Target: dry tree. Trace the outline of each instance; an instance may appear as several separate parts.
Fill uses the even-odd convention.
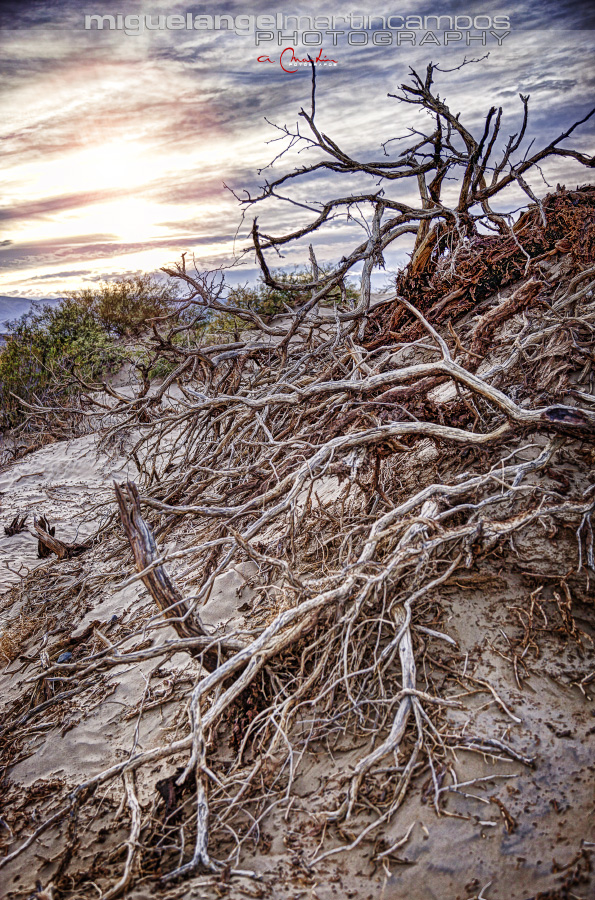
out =
[[[273,319],[229,302],[222,273],[200,273],[185,261],[163,271],[188,287],[187,297],[172,314],[153,320],[146,348],[172,368],[159,386],[130,397],[107,385],[86,385],[86,416],[95,417],[105,446],[124,435],[139,469],[138,484],[117,485],[117,504],[137,572],[159,609],[150,626],[173,625],[178,638],[150,647],[113,644],[71,663],[52,664],[33,679],[37,686],[59,676],[65,697],[112,668],[185,650],[204,666],[188,699],[187,732],[158,748],[136,752],[75,787],[54,814],[0,859],[0,867],[21,854],[39,834],[68,816],[70,847],[85,804],[99,787],[122,783],[122,806],[129,810],[130,830],[124,869],[104,897],[121,895],[140,874],[169,880],[201,871],[216,880],[244,870],[246,857],[273,808],[290,802],[301,765],[310,752],[358,746],[358,757],[317,810],[324,840],[307,865],[382,836],[421,771],[428,773],[437,812],[453,779],[452,747],[532,763],[526,753],[498,736],[464,733],[455,715],[461,703],[418,679],[419,635],[450,641],[422,617],[449,581],[534,526],[562,524],[575,530],[580,578],[593,569],[593,491],[565,498],[544,486],[544,473],[563,448],[595,443],[595,412],[592,405],[595,265],[593,258],[577,260],[561,280],[549,282],[541,263],[563,250],[548,232],[549,218],[561,217],[555,201],[537,199],[525,176],[547,158],[561,156],[593,168],[595,158],[561,146],[595,109],[533,155],[521,152],[527,129],[528,97],[522,97],[523,123],[497,155],[503,110],[490,109],[477,135],[439,98],[431,64],[423,78],[413,71],[397,98],[426,112],[432,124],[393,159],[360,161],[337,145],[317,124],[314,66],[310,110],[299,112],[309,131],[281,129],[289,148],[304,144],[322,158],[266,182],[257,195],[240,198],[245,209],[285,197],[287,186],[322,173],[373,178],[376,188],[322,202],[313,220],[280,237],[264,232],[254,218],[253,247],[267,286],[310,296]],[[514,264],[518,283],[507,298],[466,318],[465,347],[453,325],[475,298],[473,272],[462,281],[446,322],[410,300],[455,277],[473,253],[484,259],[486,234]],[[266,254],[320,232],[336,215],[369,208],[369,235],[333,266],[323,269],[310,246],[311,280],[297,286],[274,274]],[[256,596],[246,627],[229,634],[210,634],[200,617],[217,578],[239,561],[253,564]],[[182,761],[166,788],[182,827],[171,830],[157,866],[150,855],[163,827],[138,800],[137,783],[155,794],[150,768],[159,760]],[[415,236],[411,261],[399,278],[399,292],[373,301],[370,276],[389,246],[408,235]],[[586,188],[563,195],[562,210],[585,228],[582,245],[593,248],[595,194]],[[518,221],[491,208],[493,198],[514,184],[530,197],[531,207]],[[201,322],[222,313],[244,323],[235,340],[205,335]],[[491,337],[521,312],[524,318],[500,355],[490,357]],[[62,696],[56,693],[4,725],[12,734]],[[115,519],[101,535],[127,560],[120,522]],[[349,305],[345,279],[361,265],[359,300]],[[401,182],[418,190],[419,202],[404,202],[391,195]],[[222,732],[233,742],[233,759],[224,761],[215,751]],[[158,543],[169,535],[179,538],[180,549],[160,552]],[[505,701],[484,681],[473,688],[488,691],[514,721]],[[70,855],[52,887],[68,896],[65,875]],[[554,380],[539,381],[553,353],[557,360]],[[379,842],[378,861],[395,850]],[[441,469],[422,463],[431,450]],[[342,299],[324,310],[324,301],[339,292]],[[193,835],[191,852],[177,834]],[[528,234],[540,251],[526,250]]]

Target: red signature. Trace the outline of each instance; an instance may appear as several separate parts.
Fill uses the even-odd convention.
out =
[[[308,56],[304,60],[296,57],[294,48],[288,47],[283,50],[278,61],[283,71],[290,74],[295,74],[297,71],[297,65],[312,62],[316,64],[325,63],[337,65],[337,61],[326,57],[321,49],[315,59]],[[276,61],[265,55],[258,57],[257,61],[260,63],[269,63],[274,64]],[[286,66],[292,66],[288,69]]]

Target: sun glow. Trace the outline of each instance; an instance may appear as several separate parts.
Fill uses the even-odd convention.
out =
[[[163,215],[163,209],[158,204],[139,198],[125,196],[99,205],[91,205],[72,214],[72,218],[76,220],[76,231],[79,233],[111,235],[113,239],[127,243],[137,243],[149,241],[163,235],[163,229],[157,224]]]
[[[2,239],[9,239],[10,249],[4,272],[0,277],[0,291],[21,293],[27,284],[31,295],[44,295],[92,281],[104,274],[157,268],[177,258],[183,250],[195,252],[198,258],[219,259],[223,253],[233,253],[233,239],[222,241],[216,223],[237,214],[235,201],[222,185],[229,148],[216,141],[197,141],[196,146],[182,147],[175,142],[153,143],[143,133],[116,138],[23,162],[12,167],[9,181],[0,177],[3,199],[2,206],[13,213],[3,223]]]
[[[120,189],[131,190],[159,178],[162,173],[162,161],[158,156],[150,154],[135,141],[119,140],[71,152],[48,160],[33,161],[13,168],[11,175],[11,183],[20,200],[68,194],[106,191]]]

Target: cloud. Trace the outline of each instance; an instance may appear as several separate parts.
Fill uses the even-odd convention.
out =
[[[73,259],[84,261],[89,260],[116,258],[146,250],[159,250],[168,253],[173,250],[178,254],[188,247],[214,246],[228,244],[233,240],[233,232],[217,234],[190,232],[152,241],[119,241],[112,235],[83,235],[73,238],[46,240],[28,243],[14,244],[3,256],[4,269],[20,269],[29,267],[33,262],[40,266]]]
[[[96,9],[74,0],[32,0],[28,4],[0,2],[3,96],[0,102],[0,140],[12,194],[5,197],[0,219],[11,222],[13,243],[0,243],[9,268],[34,278],[63,277],[67,283],[85,271],[65,261],[99,259],[107,272],[142,250],[170,253],[187,247],[215,258],[231,245],[242,211],[222,185],[255,193],[266,178],[312,162],[314,154],[293,150],[259,174],[285,145],[268,121],[309,133],[299,109],[310,104],[310,73],[304,69],[293,75],[284,74],[278,65],[258,64],[254,38],[219,32],[151,32],[132,37],[118,31],[84,31],[84,13],[90,11],[108,14],[221,11],[233,15],[247,12],[243,0],[228,0],[224,9],[197,9],[185,0],[165,4],[160,0],[103,0]],[[595,77],[590,73],[593,19],[590,4],[567,0],[521,0],[511,9],[512,33],[500,47],[350,47],[344,39],[337,48],[323,47],[340,65],[317,70],[317,120],[320,128],[356,159],[383,159],[382,142],[428,126],[417,110],[389,98],[408,77],[410,65],[423,73],[430,59],[446,70],[459,66],[464,56],[490,54],[481,63],[452,72],[435,73],[441,96],[478,131],[491,104],[504,107],[501,147],[520,124],[522,113],[518,93],[531,93],[529,135],[541,146],[586,112],[586,94]],[[55,185],[52,168],[100,147],[119,144],[136,148],[147,165],[144,177],[126,183],[116,154],[113,164],[114,184],[90,165],[83,184]],[[123,197],[149,202],[154,209],[153,231],[147,241],[119,240],[119,222],[85,224],[84,212]],[[286,188],[301,202],[314,203],[327,197],[375,187],[372,182],[321,171],[304,184]],[[312,215],[284,203],[248,211],[259,214],[263,230],[279,233]],[[473,0],[423,0],[414,11],[420,15],[467,15],[472,10],[486,11]],[[329,257],[356,236],[335,224],[316,238]],[[374,15],[395,13],[392,7],[363,0],[361,12]],[[278,11],[269,0],[254,0],[249,9],[256,14]],[[325,15],[345,13],[343,0],[328,0]],[[412,196],[398,184],[384,185],[389,196]],[[314,3],[299,2],[298,13],[315,14]],[[48,225],[63,229],[61,237],[47,237]],[[580,131],[572,141],[580,147],[588,138]],[[393,160],[404,143],[389,144]],[[70,235],[73,224],[90,234]],[[277,59],[279,48],[271,46],[271,57]]]
[[[32,276],[31,281],[43,281],[54,280],[58,278],[67,278],[84,276],[90,274],[91,270],[78,268],[79,269],[74,269],[55,272],[48,274],[44,274]]]
[[[5,220],[34,219],[59,212],[77,209],[84,206],[107,201],[112,198],[120,196],[122,192],[111,191],[70,194],[47,198],[42,198],[8,207],[0,208],[0,221]]]

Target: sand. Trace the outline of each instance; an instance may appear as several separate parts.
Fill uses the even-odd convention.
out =
[[[445,696],[465,698],[463,710],[449,710],[449,719],[468,733],[507,741],[527,762],[457,750],[452,770],[465,785],[449,793],[443,814],[436,814],[432,784],[416,784],[394,820],[381,835],[387,847],[409,835],[383,865],[374,860],[375,841],[327,858],[313,870],[308,863],[325,840],[317,816],[333,803],[332,775],[338,779],[354,763],[357,739],[346,736],[334,750],[321,746],[301,762],[294,801],[271,811],[261,825],[265,839],[242,863],[258,877],[234,877],[224,893],[228,897],[382,900],[517,900],[594,897],[588,859],[595,840],[594,750],[595,720],[591,674],[595,672],[593,582],[576,575],[576,538],[569,529],[551,533],[537,527],[518,538],[507,553],[478,565],[463,579],[455,578],[439,590],[442,619],[431,624],[451,641],[418,630],[415,640],[426,646],[428,671],[443,680]],[[205,673],[188,653],[178,652],[165,659],[155,657],[93,677],[56,721],[37,718],[16,746],[6,745],[12,755],[2,784],[7,809],[18,809],[11,826],[22,841],[71,788],[137,751],[160,747],[183,733],[191,688]],[[37,559],[37,541],[29,531],[0,539],[1,616],[0,637],[13,634],[14,659],[1,661],[0,694],[4,717],[13,715],[44,663],[44,652],[54,658],[67,645],[75,658],[122,639],[124,649],[153,647],[176,636],[171,626],[152,630],[156,607],[141,582],[125,583],[133,571],[130,562],[113,574],[101,545],[81,557],[61,562]],[[72,441],[51,444],[0,471],[1,524],[6,526],[15,515],[47,516],[63,539],[80,540],[94,533],[114,508],[112,481],[134,476],[136,469],[122,457],[98,453],[96,438],[92,434]],[[199,615],[210,633],[242,634],[259,620],[253,604],[257,568],[246,562],[221,574]],[[517,612],[539,584],[559,586],[564,580],[571,588],[570,610],[578,630],[572,638],[560,628],[541,629],[520,673],[513,668],[511,648],[522,634]],[[67,822],[48,830],[0,874],[1,896],[20,900],[52,879],[67,833]],[[108,789],[96,798],[94,817],[87,819],[70,868],[79,872],[90,867],[99,846],[110,849],[127,837],[127,827],[102,833],[103,817],[115,802]],[[198,875],[166,896],[215,898],[223,895]],[[402,476],[417,481],[436,456],[432,443],[424,442],[415,467]],[[152,780],[170,775],[187,759],[184,754],[154,764]],[[338,482],[330,476],[319,486],[317,503],[330,503],[337,494]],[[55,609],[52,596],[69,578],[73,588],[67,605]],[[136,900],[160,895],[141,883],[125,893]],[[163,549],[172,552],[184,545],[184,531],[164,541]],[[568,476],[577,475],[577,457],[570,453],[561,463]],[[234,755],[224,735],[217,751],[223,760]],[[143,783],[138,799],[147,806],[155,799]],[[76,641],[91,629],[93,636],[83,648]],[[105,892],[110,881],[98,874],[99,888]]]

